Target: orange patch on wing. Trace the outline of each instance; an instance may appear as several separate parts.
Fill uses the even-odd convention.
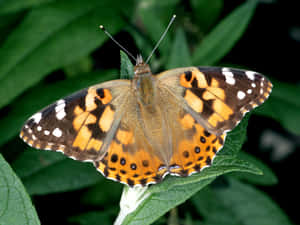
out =
[[[101,97],[97,94],[97,90],[94,88],[89,88],[88,90],[88,94],[86,95],[85,100],[86,111],[91,111],[97,108],[97,103],[96,105],[95,100],[96,98],[101,101],[104,105],[109,103],[112,99],[112,97],[111,92],[107,89],[103,89],[103,97]]]
[[[103,89],[104,95],[104,97],[102,98],[100,98],[103,104],[107,104],[108,103],[112,100],[112,96],[110,91],[107,89]]]
[[[215,97],[213,98],[218,98],[222,100],[225,100],[225,93],[223,89],[222,88],[212,87],[208,87],[207,90]]]
[[[115,113],[111,108],[109,105],[108,107],[106,107],[101,116],[99,122],[99,127],[100,127],[102,131],[107,132],[111,127],[114,117],[114,113]]]
[[[81,150],[84,150],[88,143],[90,139],[90,138],[92,135],[91,131],[85,126],[83,126],[78,133],[73,143],[73,147],[77,147]]]
[[[187,81],[185,76],[187,75],[184,73],[181,75],[180,76],[180,85],[187,88],[191,88],[192,86],[191,82],[193,79],[193,75],[192,78],[189,80],[191,81]]]
[[[193,74],[196,78],[198,83],[198,87],[201,88],[206,88],[208,85],[204,74],[201,72],[197,70],[198,71],[193,71]]]
[[[74,114],[77,116],[84,112],[82,108],[80,106],[76,106],[74,110]]]
[[[223,119],[228,120],[230,116],[231,115],[233,114],[233,110],[227,105],[225,103],[218,99],[216,99],[213,104],[213,107],[214,111],[218,113]]]
[[[130,131],[120,130],[120,128],[117,132],[116,136],[119,141],[123,144],[128,145],[126,144],[130,144],[134,142],[133,137],[133,133]]]
[[[191,129],[193,126],[195,122],[194,118],[189,114],[185,114],[183,118],[180,119],[181,126],[185,129]]]
[[[203,101],[197,96],[192,92],[189,90],[187,90],[185,95],[184,97],[188,104],[194,111],[199,112],[199,113],[203,111]]]
[[[214,127],[216,127],[219,121],[220,122],[224,121],[218,114],[214,113],[213,113],[208,119],[208,123],[212,125]]]
[[[264,96],[267,98],[269,95],[270,94],[266,92],[265,94],[264,92]]]
[[[211,87],[219,87],[219,83],[216,79],[212,78],[211,83]]]
[[[215,97],[211,92],[207,91],[206,90],[203,94],[203,99],[206,100],[215,99]]]
[[[86,119],[85,124],[92,124],[96,123],[97,119],[96,116],[95,116],[91,114],[90,113]]]
[[[98,140],[94,138],[91,138],[86,148],[88,150],[92,149],[98,151],[99,151],[103,143],[101,140]]]
[[[87,112],[83,112],[85,113],[82,113],[75,118],[72,123],[74,129],[77,131],[81,128],[89,113]]]
[[[89,87],[88,92],[85,98],[85,103],[86,111],[91,111],[97,108],[97,104],[95,102],[95,98],[97,97],[99,98],[97,94],[95,89],[94,88],[90,88]]]

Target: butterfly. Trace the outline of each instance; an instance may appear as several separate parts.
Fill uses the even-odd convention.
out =
[[[166,174],[176,175],[184,177],[200,171],[212,164],[213,160],[224,144],[226,133],[234,128],[241,120],[245,113],[262,104],[271,93],[272,85],[268,79],[259,73],[247,70],[234,69],[225,67],[187,67],[168,70],[153,76],[148,64],[139,55],[134,70],[134,75],[132,81],[123,79],[105,82],[89,87],[67,97],[59,100],[38,112],[28,119],[20,132],[20,136],[26,143],[35,148],[62,152],[73,159],[92,163],[105,177],[128,185],[132,187],[138,185],[144,186],[162,181]]]

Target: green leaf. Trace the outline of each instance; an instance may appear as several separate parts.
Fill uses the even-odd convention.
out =
[[[0,224],[3,225],[15,224],[34,225],[39,225],[40,223],[37,214],[25,189],[21,182],[10,167],[5,161],[0,153],[0,200],[1,198],[0,205]]]
[[[237,155],[241,149],[242,146],[246,139],[247,129],[248,121],[250,117],[251,113],[247,113],[245,116],[236,128],[227,134],[227,135],[224,147],[223,148],[218,154],[220,155],[237,156]],[[240,138],[235,138],[238,137]]]
[[[27,190],[30,195],[40,195],[75,190],[87,187],[95,184],[104,178],[95,168],[91,163],[84,163],[67,158],[60,153],[52,152],[48,152],[41,150],[34,150],[32,151],[24,152],[20,157],[17,162],[13,164],[14,169],[18,172],[25,170],[28,171],[20,173],[21,178]]]
[[[235,217],[241,223],[245,225],[260,225],[265,224],[280,225],[284,224],[287,225],[291,224],[288,218],[280,208],[269,196],[250,185],[244,184],[234,179],[228,179],[228,187],[221,187],[214,189],[217,197],[219,199],[218,204],[222,205],[231,211],[231,215]]]
[[[0,119],[1,128],[5,130],[0,137],[0,146],[6,142],[17,135],[25,121],[32,115],[39,110],[58,99],[70,94],[81,89],[107,80],[114,79],[118,79],[118,74],[116,70],[108,70],[106,71],[89,73],[62,81],[58,82],[54,84],[46,85],[42,84],[33,88],[25,94],[20,98],[15,101],[13,105],[11,105],[9,113],[4,117]]]
[[[167,65],[166,64],[166,69],[170,69],[172,68],[189,66],[192,64],[187,42],[183,29],[179,28],[176,32],[175,39],[172,46],[169,59]]]
[[[102,43],[107,37],[96,27],[100,22],[104,24],[109,24],[111,28],[111,33],[113,34],[124,26],[120,17],[120,10],[125,10],[129,11],[131,4],[120,0],[113,5],[116,7],[111,7],[111,1],[107,0],[100,1],[96,0],[90,0],[88,5],[79,0],[71,1],[58,1],[35,9],[30,12],[19,26],[11,34],[0,49],[0,108],[7,104],[24,91],[38,82],[49,73],[63,66],[71,63],[87,55]]]
[[[143,196],[146,196],[144,201],[137,206],[136,210],[126,217],[122,224],[150,224],[171,209],[180,204],[189,198],[195,193],[213,181],[216,177],[226,173],[237,171],[258,174],[262,173],[258,168],[247,162],[236,158],[234,153],[240,149],[231,150],[230,147],[226,147],[221,151],[228,151],[232,154],[226,153],[226,152],[217,156],[214,161],[212,166],[203,170],[201,173],[195,174],[189,177],[182,178],[171,176],[166,177],[163,183],[152,186],[145,192]],[[244,139],[243,135],[246,128],[247,120],[245,120],[236,128],[238,131],[233,130],[233,135],[229,134],[226,139],[225,146],[229,145],[233,148],[242,147],[237,143]]]
[[[88,189],[82,196],[81,201],[83,204],[99,206],[107,205],[112,205],[114,206],[118,204],[121,194],[123,186],[122,184],[110,180],[104,179],[103,180]]]
[[[271,94],[268,100],[259,108],[255,110],[255,113],[272,118],[279,122],[284,128],[293,133],[300,136],[300,100],[299,102],[300,90],[299,85],[294,85],[277,81],[272,79],[273,86],[274,86]]]
[[[49,3],[57,0],[21,0],[23,1],[15,0],[2,0],[0,3],[0,14],[5,14],[15,12],[29,8],[34,7],[36,7],[46,3]]]
[[[92,211],[90,212],[85,213],[75,216],[74,216],[68,219],[69,222],[78,224],[82,225],[86,225],[99,224],[108,225],[112,224],[112,221],[110,219],[110,215],[107,214],[107,212]]]
[[[14,170],[18,176],[22,179],[24,179],[33,175],[43,169],[46,168],[51,165],[66,159],[64,155],[51,152],[52,151],[43,151],[31,148],[26,148],[24,152],[14,161],[13,161],[11,165]]]
[[[121,61],[120,74],[120,78],[123,79],[132,79],[134,75],[134,67],[130,60],[128,56],[125,52],[121,51],[120,52]]]
[[[249,22],[255,10],[257,4],[257,0],[248,0],[237,8],[229,15],[220,22],[202,41],[195,49],[194,54],[192,58],[193,64],[198,65],[213,65],[229,52],[234,45],[237,41],[242,35],[246,29]]]
[[[194,206],[195,204],[195,208],[201,217],[203,217],[203,224],[208,225],[241,225],[240,221],[234,216],[233,216],[231,211],[224,206],[225,205],[220,204],[220,201],[213,190],[208,186],[200,191],[190,199]]]
[[[24,13],[13,13],[15,14],[10,14],[0,15],[0,47],[2,43],[10,33],[16,26],[19,21],[21,20],[24,15]]]
[[[278,183],[278,179],[274,173],[269,167],[259,160],[251,155],[241,151],[238,156],[238,158],[239,158],[248,162],[249,162],[254,165],[258,168],[263,172],[263,175],[257,175],[246,173],[240,173],[238,172],[231,175],[235,177],[257,185],[274,185]]]
[[[207,0],[191,0],[191,5],[193,9],[194,13],[192,14],[196,17],[197,21],[196,22],[199,26],[201,30],[201,31],[205,31],[209,28],[215,23],[219,16],[222,10],[223,6],[223,0],[213,0],[215,1]]]

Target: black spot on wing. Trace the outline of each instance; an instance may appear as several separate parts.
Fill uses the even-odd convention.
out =
[[[188,83],[191,79],[192,77],[192,72],[191,71],[187,71],[183,73],[185,73],[185,78]]]

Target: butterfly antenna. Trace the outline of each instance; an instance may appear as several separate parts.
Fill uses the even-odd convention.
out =
[[[119,46],[122,50],[126,52],[128,56],[129,55],[136,63],[137,61],[137,59],[125,48],[117,41],[113,38],[111,34],[105,29],[103,25],[100,25],[99,27],[112,41]]]
[[[170,27],[174,21],[176,17],[176,15],[174,14],[171,19],[167,27],[164,32],[161,36],[159,40],[148,57],[145,63],[147,64],[150,59],[155,51],[158,47],[161,42],[164,38]]]

